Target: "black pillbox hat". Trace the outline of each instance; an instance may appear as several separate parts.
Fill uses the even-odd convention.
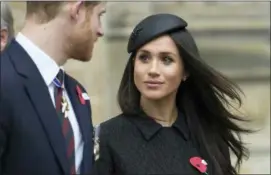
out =
[[[177,30],[181,30],[186,28],[188,23],[181,18],[175,15],[169,14],[156,14],[147,17],[140,22],[134,29],[131,35],[130,36],[127,49],[128,53],[132,53],[139,49],[141,47],[148,42],[164,34],[176,31]]]

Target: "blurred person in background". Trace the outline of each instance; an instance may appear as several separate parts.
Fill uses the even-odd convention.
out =
[[[169,14],[158,14],[147,17],[136,26],[131,35],[128,44],[128,53],[131,55],[125,69],[118,93],[118,102],[123,113],[100,124],[95,131],[95,171],[100,175],[127,174],[185,174],[194,175],[198,174],[219,175],[236,175],[243,158],[248,157],[248,151],[241,140],[240,135],[251,131],[240,127],[233,121],[246,121],[242,117],[231,113],[227,107],[231,104],[229,98],[242,104],[239,87],[204,62],[200,55],[193,37],[187,29],[187,22],[177,16]],[[231,150],[237,158],[237,167],[232,166],[230,156]]]
[[[7,45],[12,39],[14,36],[14,21],[12,12],[9,5],[5,2],[1,1],[1,32],[0,30],[1,38],[1,43],[0,47],[1,51],[2,52]]]
[[[93,158],[93,130],[89,98],[83,86],[64,71],[63,66],[68,59],[73,59],[84,62],[91,60],[94,45],[98,38],[104,35],[101,24],[101,17],[105,10],[105,3],[98,1],[71,1],[67,2],[59,1],[26,1],[26,19],[22,29],[1,54],[1,90],[0,109],[1,113],[0,118],[0,174],[7,175],[15,174],[36,175],[90,174],[92,170]]]

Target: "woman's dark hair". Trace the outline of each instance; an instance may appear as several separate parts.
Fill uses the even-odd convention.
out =
[[[234,121],[247,121],[242,117],[232,113],[228,107],[233,107],[230,99],[237,102],[241,107],[242,103],[242,100],[239,94],[243,91],[234,83],[230,81],[217,71],[205,63],[200,57],[196,44],[193,39],[193,38],[186,29],[174,31],[165,34],[169,35],[173,39],[179,51],[184,63],[185,70],[189,73],[189,78],[184,82],[182,82],[178,90],[176,100],[176,104],[179,110],[185,114],[188,126],[191,133],[191,137],[193,142],[198,145],[200,153],[210,162],[208,168],[214,175],[236,175],[244,157],[248,158],[248,151],[241,139],[241,133],[248,133],[252,132],[237,125]],[[129,115],[136,115],[140,109],[140,94],[134,83],[134,57],[137,52],[133,52],[126,66],[120,85],[118,93],[118,103],[123,113]],[[237,159],[235,167],[231,165],[229,149],[236,155]]]

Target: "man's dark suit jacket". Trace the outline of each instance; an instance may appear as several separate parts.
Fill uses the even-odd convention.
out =
[[[68,160],[65,154],[65,142],[61,132],[61,128],[54,105],[53,104],[47,87],[42,77],[33,61],[23,48],[14,39],[1,55],[1,85],[0,108],[0,175],[60,175],[67,174],[68,170]],[[84,144],[83,159],[81,168],[81,174],[91,174],[93,159],[93,131],[91,117],[91,108],[88,99],[85,104],[80,103],[76,89],[77,84],[85,93],[85,89],[74,79],[67,75],[65,78],[65,86],[67,90],[73,106],[81,131]]]

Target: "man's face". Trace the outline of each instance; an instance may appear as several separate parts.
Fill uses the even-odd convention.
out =
[[[77,13],[76,11],[77,14],[74,24],[71,28],[72,28],[70,33],[69,31],[68,42],[69,40],[67,52],[69,57],[80,61],[88,61],[91,59],[95,42],[97,41],[99,37],[103,36],[103,31],[101,23],[101,17],[105,12],[105,3],[99,3],[98,5],[90,7],[86,7],[78,6]],[[76,6],[75,9],[76,10]]]
[[[1,51],[2,52],[6,46],[8,42],[8,33],[6,29],[4,27],[3,29],[1,29],[0,33],[1,37],[0,40],[1,38],[1,43],[0,47]]]

